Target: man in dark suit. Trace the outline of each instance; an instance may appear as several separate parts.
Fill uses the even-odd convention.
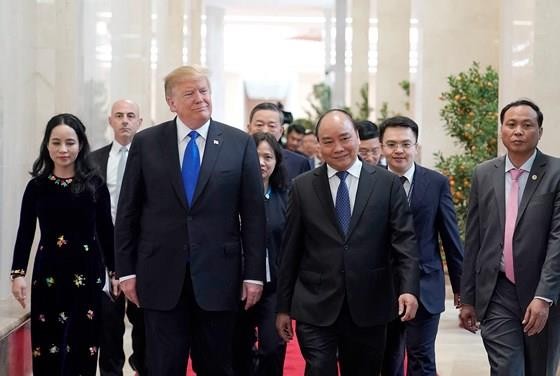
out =
[[[251,135],[257,132],[263,132],[272,134],[280,142],[283,132],[283,122],[284,120],[282,111],[275,104],[268,102],[264,102],[255,106],[250,113],[247,129]],[[305,172],[310,170],[309,160],[301,155],[284,148],[282,152],[283,154],[283,162],[287,175],[289,183],[297,176]]]
[[[305,134],[305,129],[302,125],[295,123],[288,125],[286,132],[286,139],[285,148],[291,151],[301,154],[301,148],[303,137]]]
[[[295,179],[290,194],[283,250],[278,277],[278,304],[277,327],[279,334],[288,342],[293,336],[291,320],[295,318],[298,341],[306,363],[306,375],[337,376],[337,351],[342,375],[377,375],[380,370],[385,341],[386,324],[397,316],[397,311],[403,321],[413,319],[416,312],[418,288],[418,267],[412,215],[400,182],[396,176],[381,168],[364,164],[357,158],[359,142],[357,131],[350,115],[343,110],[330,110],[320,118],[316,130],[325,165]],[[393,282],[395,278],[399,282],[398,292]]]
[[[121,295],[113,300],[103,293],[102,308],[102,320],[103,326],[101,340],[99,362],[99,368],[101,376],[123,375],[123,368],[125,357],[123,349],[123,336],[125,331],[124,318],[125,312],[132,325],[132,344],[133,354],[129,357],[129,362],[133,369],[140,375],[146,375],[145,360],[145,333],[142,309]],[[116,216],[116,212],[124,170],[131,142],[134,136],[142,124],[138,105],[130,100],[117,100],[112,106],[108,121],[115,137],[113,142],[91,153],[92,160],[96,164],[105,180],[111,196],[111,212],[114,223]]]
[[[558,366],[560,351],[560,310],[557,304],[560,292],[560,160],[539,152],[537,145],[542,133],[543,116],[538,106],[529,100],[518,100],[505,106],[500,113],[501,137],[507,152],[506,156],[495,158],[477,166],[473,175],[466,229],[465,259],[461,284],[462,304],[460,318],[464,329],[474,332],[480,327],[493,375],[508,375],[555,376]]]
[[[363,161],[372,165],[377,165],[382,157],[381,144],[379,138],[379,133],[377,125],[367,120],[357,122],[358,132],[360,140],[359,155],[362,160]]]
[[[245,309],[259,301],[265,276],[265,219],[262,195],[263,190],[255,144],[246,133],[211,119],[210,86],[206,71],[201,67],[185,66],[174,70],[165,79],[165,94],[170,110],[178,114],[175,119],[139,133],[132,142],[123,181],[115,228],[116,250],[116,267],[122,290],[129,299],[143,307],[146,329],[148,372],[153,375],[185,376],[189,351],[200,375],[232,375],[232,337],[239,300],[245,300]]]
[[[414,218],[414,225],[417,242],[420,268],[420,284],[419,307],[415,318],[403,324],[397,320],[392,322],[389,326],[386,351],[382,375],[404,375],[404,352],[406,348],[408,358],[407,375],[416,376],[436,375],[435,344],[440,316],[445,307],[445,276],[440,250],[440,238],[454,295],[454,303],[458,308],[463,256],[463,251],[454,206],[452,201],[448,179],[439,173],[421,166],[414,161],[417,154],[418,125],[409,117],[397,116],[386,119],[381,125],[379,131],[383,153],[386,159],[388,170],[399,176],[405,190]]]

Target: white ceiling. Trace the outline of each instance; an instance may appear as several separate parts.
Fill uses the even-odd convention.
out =
[[[297,13],[301,12],[306,13],[310,11],[318,11],[333,8],[334,6],[335,0],[204,0],[204,6],[214,6],[226,9],[226,13],[237,13],[241,11],[244,13],[271,15],[276,15],[278,12],[283,13]]]

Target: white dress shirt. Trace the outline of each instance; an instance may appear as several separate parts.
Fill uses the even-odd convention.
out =
[[[192,130],[177,117],[176,120],[177,132],[177,136],[179,159],[181,168],[182,168],[183,158],[186,147],[191,138],[188,135]],[[200,159],[200,163],[202,163],[205,147],[207,137],[210,123],[210,120],[209,120],[199,128],[195,130],[199,135],[196,140],[197,145],[199,150]]]
[[[345,181],[348,187],[350,202],[351,213],[353,213],[353,210],[356,197],[360,174],[362,166],[362,163],[357,157],[354,164],[347,170],[348,174]],[[333,204],[336,205],[336,198],[339,185],[341,181],[336,174],[339,171],[327,164],[327,177],[328,177],[331,194],[333,200]]]
[[[122,147],[126,147],[128,151],[130,147],[130,144],[126,145],[121,145],[115,140],[112,144],[109,154],[107,165],[106,184],[110,194],[111,206],[111,212],[113,223],[115,223],[117,206],[119,194],[117,190],[119,188],[117,182],[117,176],[118,166],[120,158],[120,151]],[[124,158],[128,158],[128,153],[126,153]]]

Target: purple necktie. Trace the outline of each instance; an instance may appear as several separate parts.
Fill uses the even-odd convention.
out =
[[[507,202],[504,238],[503,258],[506,277],[513,283],[515,282],[513,251],[513,246],[512,244],[518,210],[519,186],[519,179],[524,170],[514,168],[509,171],[512,180],[509,194]]]

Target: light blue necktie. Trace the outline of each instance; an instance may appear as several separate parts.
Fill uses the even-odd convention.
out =
[[[343,232],[345,236],[349,233],[348,232],[351,216],[350,200],[348,188],[345,182],[348,172],[346,171],[340,171],[336,173],[336,174],[340,180],[340,183],[337,192],[335,205],[335,209],[338,221]]]
[[[185,149],[182,166],[182,175],[186,197],[189,207],[192,203],[192,201],[196,187],[197,182],[200,169],[200,156],[198,147],[196,140],[199,135],[196,131],[192,131],[187,135],[191,138]]]

